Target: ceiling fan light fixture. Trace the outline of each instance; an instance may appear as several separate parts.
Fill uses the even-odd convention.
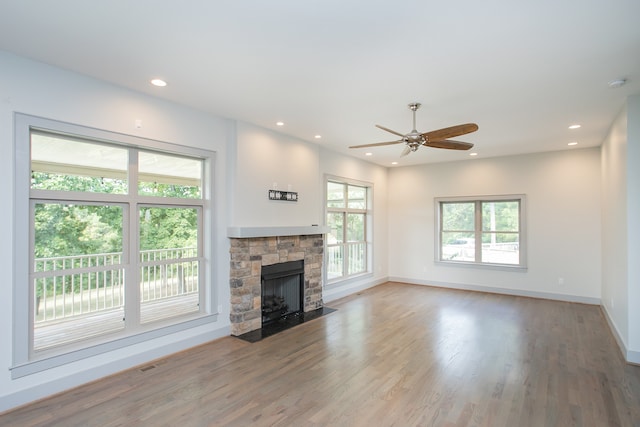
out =
[[[622,78],[618,79],[616,79],[609,82],[608,81],[608,86],[611,88],[618,88],[626,84],[626,79]]]

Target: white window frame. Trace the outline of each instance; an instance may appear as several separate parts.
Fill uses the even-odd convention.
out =
[[[438,197],[434,199],[435,217],[435,242],[434,254],[436,263],[445,265],[466,266],[507,270],[527,270],[527,243],[526,220],[526,196],[523,194],[514,194],[511,195],[475,196],[455,197]],[[482,239],[482,230],[481,209],[477,208],[483,203],[490,202],[502,202],[506,201],[519,201],[519,264],[509,264],[485,262],[481,261]],[[442,242],[442,203],[456,203],[458,202],[475,203],[474,229],[475,235],[474,239],[475,257],[476,261],[464,261],[443,259]]]
[[[213,322],[217,320],[218,299],[213,271],[216,265],[214,249],[213,172],[215,152],[127,135],[23,114],[14,113],[15,187],[14,215],[15,221],[14,247],[13,320],[13,363],[11,369],[11,378],[17,378],[163,336]],[[199,312],[152,323],[141,324],[135,321],[136,306],[133,319],[127,319],[124,331],[33,353],[33,312],[34,308],[33,287],[29,280],[30,262],[33,253],[30,210],[34,200],[57,200],[87,202],[106,201],[118,204],[121,200],[115,195],[65,192],[64,196],[48,190],[30,190],[31,173],[30,138],[31,129],[40,129],[67,135],[79,136],[88,140],[101,141],[141,150],[149,150],[174,155],[197,158],[203,160],[202,200],[186,200],[186,204],[200,205],[198,209],[202,209],[199,242],[201,258]],[[129,205],[135,207],[152,205],[162,207],[172,206],[172,201],[161,197],[135,196],[136,202]],[[126,253],[128,237],[123,235],[124,252]],[[126,206],[123,215],[133,215]],[[127,232],[137,233],[136,226]]]
[[[324,250],[325,256],[325,262],[323,262],[324,275],[327,279],[326,281],[327,287],[335,286],[346,283],[354,279],[360,278],[372,274],[373,246],[373,198],[374,188],[373,183],[331,175],[325,175],[324,184],[324,196],[323,200],[324,210],[324,220],[326,225],[327,215],[331,212],[340,212],[345,214],[350,213],[363,213],[365,216],[365,255],[366,265],[364,271],[352,274],[346,274],[329,280],[327,273],[328,269],[327,255],[329,246],[326,237]],[[348,202],[346,202],[344,208],[329,208],[327,205],[328,194],[327,187],[328,182],[332,182],[347,185],[362,187],[366,189],[366,209],[358,209],[348,208]],[[348,272],[346,267],[348,260],[348,256],[343,256],[343,273]],[[346,248],[348,244],[345,239],[341,245]],[[344,231],[345,235],[347,230],[345,221]]]

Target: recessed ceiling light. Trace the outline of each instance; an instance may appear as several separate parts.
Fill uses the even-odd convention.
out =
[[[320,139],[323,137],[320,135],[315,135],[314,138],[316,139]]]
[[[374,154],[371,152],[367,152],[366,151],[365,156],[371,156]]]
[[[570,142],[569,141],[568,146],[573,146],[578,145],[578,142],[572,141],[574,142]]]
[[[468,155],[472,156],[476,156],[479,154],[477,152],[473,152]]]
[[[397,165],[399,163],[396,161],[390,163],[393,165]]]
[[[159,87],[163,87],[167,86],[167,82],[161,79],[153,79],[150,81],[152,85]]]
[[[581,127],[581,125],[579,124],[575,124],[571,125],[567,128],[572,129],[577,129]]]
[[[284,122],[279,121],[275,123],[277,124],[275,125],[280,126],[284,126]]]

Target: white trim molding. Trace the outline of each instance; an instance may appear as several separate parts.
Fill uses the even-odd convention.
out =
[[[330,227],[326,226],[310,225],[312,226],[282,226],[260,227],[242,227],[232,226],[227,228],[227,237],[232,238],[246,238],[271,237],[305,235],[310,235],[325,234],[331,231]]]

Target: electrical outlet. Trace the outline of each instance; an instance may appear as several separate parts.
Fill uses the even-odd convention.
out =
[[[560,285],[564,285],[564,279],[563,277],[559,277],[558,280],[558,284]]]

